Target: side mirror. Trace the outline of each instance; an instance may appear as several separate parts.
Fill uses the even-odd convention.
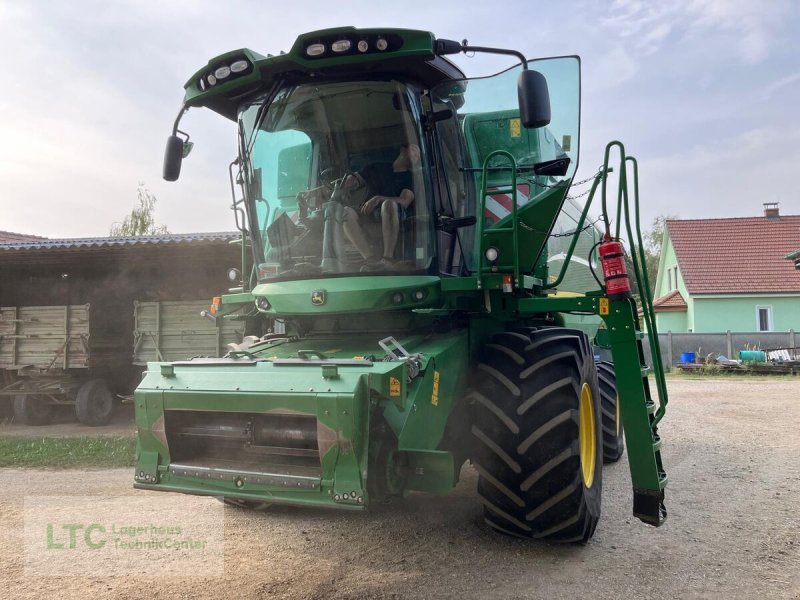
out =
[[[551,120],[551,110],[549,93],[546,79],[542,74],[536,71],[526,69],[521,72],[518,81],[518,96],[519,108],[522,125],[526,128],[538,128],[548,125]]]
[[[163,178],[167,181],[175,181],[179,178],[182,160],[184,156],[184,141],[179,137],[175,135],[168,136],[165,152],[163,167]]]

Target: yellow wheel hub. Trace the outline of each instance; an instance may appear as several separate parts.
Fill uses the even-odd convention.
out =
[[[593,396],[589,383],[584,383],[581,388],[579,412],[579,436],[580,460],[583,482],[588,489],[592,487],[597,459],[596,438],[596,423]]]

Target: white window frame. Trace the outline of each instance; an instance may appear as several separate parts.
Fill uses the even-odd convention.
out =
[[[755,305],[756,321],[756,331],[759,332],[765,331],[768,332],[772,332],[774,329],[773,313],[773,309],[772,305]],[[760,313],[762,309],[767,311],[767,322],[768,328],[762,331],[761,326]]]

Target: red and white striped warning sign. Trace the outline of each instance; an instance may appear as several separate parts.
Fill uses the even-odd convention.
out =
[[[510,193],[502,194],[504,193],[491,194],[499,188],[488,188],[489,194],[486,199],[485,210],[485,217],[495,223],[499,221],[510,214],[512,209],[512,197]],[[530,186],[527,184],[517,184],[517,204],[518,208],[525,205],[529,201],[530,193]]]

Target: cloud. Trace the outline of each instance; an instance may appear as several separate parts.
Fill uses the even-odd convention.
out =
[[[638,64],[628,52],[621,46],[616,46],[612,50],[601,57],[593,67],[591,74],[591,78],[595,83],[595,89],[600,90],[615,87],[633,78],[639,69]]]
[[[771,50],[771,44],[776,41],[776,32],[781,30],[791,9],[789,0],[761,0],[757,3],[750,0],[662,0],[658,2],[649,2],[641,0],[614,0],[611,6],[610,15],[601,19],[601,24],[626,40],[641,53],[650,54],[659,51],[670,34],[703,41],[712,35],[721,35],[728,46],[734,47],[740,60],[748,65],[765,61]]]
[[[783,214],[800,214],[800,201],[794,191],[796,174],[794,167],[800,160],[800,126],[791,128],[779,127],[756,128],[741,133],[689,147],[682,151],[655,158],[644,156],[641,160],[641,186],[646,214],[654,216],[667,210],[684,218],[715,216],[756,216],[761,214],[762,202],[780,201]]]
[[[797,83],[800,82],[800,70],[791,74],[781,78],[767,85],[762,92],[761,99],[764,101],[771,99],[778,91]]]

